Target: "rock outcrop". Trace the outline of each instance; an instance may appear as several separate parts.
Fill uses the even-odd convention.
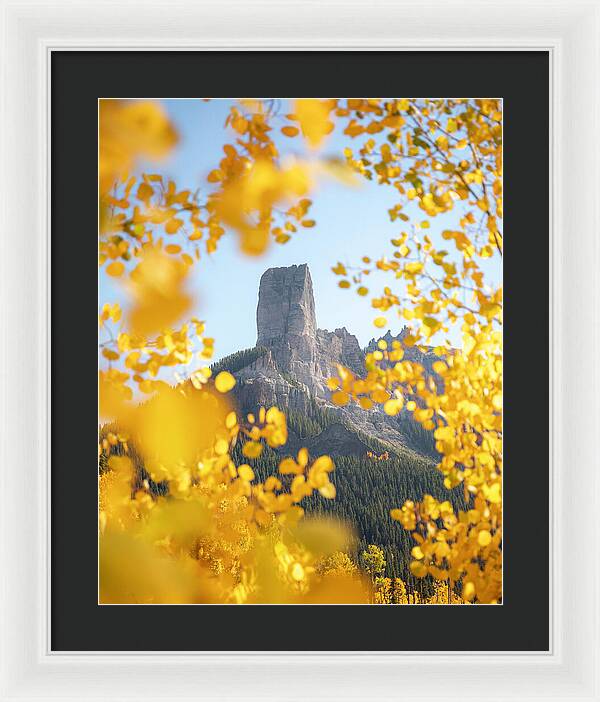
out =
[[[405,345],[403,342],[406,336],[410,333],[410,329],[404,326],[400,333],[394,337],[389,329],[386,334],[381,337],[371,339],[364,352],[370,352],[375,351],[378,347],[377,345],[379,340],[385,340],[389,348],[395,340],[403,344],[404,358],[406,360],[418,363],[423,366],[424,370],[430,375],[434,374],[432,367],[433,363],[440,358],[432,351],[421,351],[419,347]]]
[[[332,404],[326,380],[336,373],[337,364],[344,365],[360,376],[364,374],[365,353],[377,347],[377,339],[372,340],[364,351],[357,340],[345,327],[329,331],[317,328],[313,287],[308,265],[302,264],[288,267],[268,269],[261,277],[257,312],[257,349],[265,349],[257,358],[234,373],[238,381],[235,393],[242,412],[254,411],[260,406],[277,406],[286,411],[294,411],[304,418],[326,413],[328,423],[312,436],[297,437],[291,431],[289,451],[293,451],[295,442],[313,450],[338,455],[364,455],[368,447],[368,436],[392,448],[419,451],[406,428],[410,416],[388,417],[379,406],[366,411],[353,404],[340,408]],[[433,360],[417,349],[406,347],[406,354],[429,369]],[[395,338],[389,330],[383,338],[390,343],[394,340],[402,341],[409,330],[405,329]]]
[[[257,326],[258,334],[257,345],[270,346],[278,343],[282,338],[304,336],[314,340],[316,329],[316,321],[313,289],[311,277],[307,264],[289,266],[288,267],[268,269],[261,277],[257,313]]]

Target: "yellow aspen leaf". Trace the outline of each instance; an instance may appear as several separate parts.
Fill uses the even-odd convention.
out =
[[[385,390],[381,389],[377,389],[371,393],[371,397],[374,402],[383,403],[387,402],[389,398],[389,393]]]
[[[475,347],[476,345],[476,340],[472,336],[468,334],[463,334],[463,351],[466,356],[469,356]]]
[[[227,371],[221,371],[215,378],[215,386],[218,391],[222,393],[226,393],[233,389],[236,384],[236,380],[232,374]]]
[[[294,137],[298,135],[299,134],[299,130],[298,128],[294,126],[287,125],[281,128],[281,132],[286,136],[290,137]]]
[[[359,401],[359,403],[362,409],[366,410],[370,410],[374,405],[373,401],[370,398],[366,397],[361,397]]]
[[[169,245],[165,246],[165,251],[170,254],[177,254],[181,252],[181,246],[174,244],[167,244]]]
[[[336,489],[334,484],[330,482],[326,483],[326,484],[319,488],[319,493],[327,499],[335,499],[336,495]]]
[[[327,455],[323,455],[316,459],[312,466],[315,471],[320,472],[329,472],[334,469],[334,465],[332,459]]]
[[[390,399],[385,402],[384,407],[384,412],[388,415],[393,416],[397,415],[400,411],[402,407],[402,402],[398,399]]]
[[[298,465],[299,465],[303,468],[307,466],[309,457],[307,448],[301,448],[298,453],[297,458]]]
[[[119,353],[107,348],[102,349],[102,355],[107,359],[111,361],[114,361],[119,359],[120,357]]]
[[[238,473],[239,477],[248,482],[253,481],[255,476],[254,472],[250,466],[246,464],[243,464],[238,467]]]
[[[269,476],[265,481],[263,486],[265,490],[270,491],[277,490],[281,490],[282,484],[280,480],[274,476]]]
[[[165,227],[165,232],[168,234],[175,234],[184,223],[183,220],[176,218],[171,218],[166,222]]]
[[[154,193],[153,189],[148,183],[142,182],[139,186],[136,195],[137,198],[147,204]]]
[[[373,324],[378,328],[382,328],[386,326],[387,324],[387,319],[384,317],[378,317],[374,319]]]
[[[249,441],[244,444],[242,451],[243,455],[249,458],[257,458],[261,455],[262,451],[262,444],[258,442],[253,441]]]
[[[294,580],[298,582],[302,581],[305,576],[305,572],[303,567],[301,563],[297,562],[293,564],[291,571],[291,575]]]
[[[423,264],[420,262],[411,262],[406,264],[404,269],[407,273],[411,275],[415,275],[419,273],[423,270]]]
[[[294,100],[294,112],[299,123],[303,134],[311,147],[315,148],[319,146],[325,136],[331,132],[333,128],[333,124],[329,119],[329,114],[330,110],[328,104],[324,101],[312,98]]]
[[[411,572],[415,577],[420,578],[424,577],[427,573],[427,569],[425,565],[420,561],[411,561],[409,568]]]
[[[249,122],[245,118],[240,115],[236,115],[231,121],[231,125],[235,131],[236,131],[240,134],[244,134],[248,130]]]
[[[315,220],[309,219],[301,221],[301,225],[306,228],[313,228],[316,224]]]
[[[227,454],[229,447],[228,442],[223,439],[218,439],[215,444],[214,448],[216,455],[221,456]]]
[[[331,401],[337,406],[345,406],[349,401],[349,395],[345,392],[339,391],[334,393],[333,393],[331,397]]]
[[[224,179],[223,178],[223,174],[219,169],[215,169],[210,172],[207,177],[207,181],[211,183],[215,183],[219,182]]]
[[[484,486],[483,492],[485,497],[490,503],[495,504],[501,504],[501,487],[500,483],[495,483],[490,487]]]
[[[340,382],[339,378],[335,377],[332,377],[327,379],[326,384],[329,390],[335,391],[336,390],[340,387]]]
[[[351,137],[354,137],[364,133],[365,129],[363,126],[354,120],[349,124],[344,131],[344,135],[345,134]]]
[[[343,289],[347,289],[350,288],[350,282],[346,280],[342,280],[338,282],[338,286]]]
[[[143,249],[142,259],[131,275],[128,284],[135,303],[129,313],[129,322],[133,331],[143,337],[168,328],[188,310],[191,304],[191,298],[182,288],[189,269],[185,264],[171,258],[156,248]]]
[[[302,474],[304,471],[304,467],[296,463],[293,458],[289,457],[282,459],[279,465],[279,471],[282,475],[287,474]]]
[[[125,269],[123,262],[119,261],[112,261],[106,268],[107,274],[113,277],[118,277],[122,275]]]
[[[491,542],[492,538],[490,532],[486,530],[483,530],[478,533],[478,544],[482,547],[488,546]]]
[[[128,102],[123,100],[101,99],[99,103],[99,168],[100,190],[102,194],[107,193],[119,177],[127,178],[139,157],[158,160],[166,156],[177,141],[177,134],[168,119],[163,108],[158,103],[144,100],[136,100]]]
[[[470,581],[466,581],[463,587],[462,595],[464,600],[471,601],[474,599],[476,592],[474,583]]]

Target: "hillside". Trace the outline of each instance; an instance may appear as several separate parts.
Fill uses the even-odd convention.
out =
[[[426,492],[440,499],[449,499],[459,510],[466,507],[462,490],[446,491],[442,476],[435,468],[436,451],[432,435],[413,420],[411,412],[405,411],[392,418],[378,408],[367,411],[356,406],[338,407],[331,402],[326,380],[335,373],[337,363],[350,367],[357,375],[364,374],[365,354],[377,348],[378,339],[374,339],[362,350],[356,337],[344,328],[331,332],[317,328],[312,283],[308,266],[302,265],[267,270],[261,278],[257,315],[257,342],[254,347],[240,350],[212,365],[213,375],[223,370],[233,373],[238,383],[231,394],[239,414],[254,413],[261,407],[277,406],[287,414],[288,443],[276,451],[266,446],[261,456],[251,461],[258,478],[264,480],[269,474],[276,474],[282,456],[295,454],[304,446],[313,457],[327,453],[335,459],[336,468],[331,478],[338,494],[334,500],[327,500],[316,494],[302,503],[308,513],[329,515],[349,523],[357,536],[354,558],[372,542],[383,548],[387,560],[386,576],[401,577],[409,585],[425,592],[432,584],[414,578],[408,569],[412,544],[409,534],[389,518],[390,509],[401,506],[407,498],[418,502]],[[147,479],[152,494],[168,494],[168,483],[153,483],[133,441],[129,441],[129,454],[136,467],[136,489]],[[421,364],[430,375],[434,354],[405,345],[406,358]],[[233,457],[237,464],[246,463],[239,441],[233,448]],[[402,341],[406,333],[393,337],[389,331],[383,338],[390,344],[395,340]],[[106,426],[101,429],[101,438],[110,431],[117,431],[116,427]],[[114,446],[114,453],[121,454],[122,446]],[[101,459],[100,472],[106,468]]]
[[[280,451],[268,449],[252,464],[261,479],[277,471],[277,464],[282,455],[294,454],[304,445],[313,457],[325,453],[334,456],[336,467],[332,480],[337,486],[336,500],[326,500],[317,495],[303,504],[309,513],[327,513],[351,523],[357,535],[356,555],[370,543],[380,544],[386,554],[388,576],[400,576],[416,587],[416,581],[408,570],[409,555],[412,544],[408,533],[390,519],[388,510],[402,505],[406,499],[420,500],[426,492],[440,499],[450,499],[456,508],[465,508],[462,490],[447,491],[435,466],[436,453],[433,436],[412,419],[412,413],[404,410],[396,417],[387,416],[379,407],[366,411],[356,406],[338,407],[331,402],[326,380],[335,373],[336,364],[343,364],[359,375],[364,374],[365,354],[376,349],[378,339],[374,339],[362,350],[357,338],[344,328],[329,331],[317,328],[312,280],[307,265],[268,269],[261,278],[257,312],[257,341],[255,347],[242,350],[212,365],[213,373],[227,369],[235,375],[237,382],[233,395],[241,413],[255,412],[258,407],[275,405],[287,413],[289,441]],[[432,353],[405,345],[405,358],[422,364],[427,374],[433,375],[432,364],[437,357]],[[390,344],[395,340],[402,342],[408,330],[404,329],[395,337],[389,330],[383,338]],[[245,462],[238,444],[239,462]]]

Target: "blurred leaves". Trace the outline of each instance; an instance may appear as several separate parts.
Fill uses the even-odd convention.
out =
[[[131,171],[138,159],[160,160],[167,156],[179,138],[159,103],[147,101],[127,101],[112,99],[100,99],[99,104],[99,185],[101,194],[107,193],[117,180]]]
[[[304,517],[303,500],[316,493],[335,500],[334,465],[329,456],[311,457],[306,449],[280,459],[277,473],[261,479],[255,467],[258,456],[287,444],[286,416],[275,406],[241,418],[226,399],[238,380],[225,369],[213,379],[205,362],[213,356],[214,339],[205,335],[204,321],[188,317],[195,302],[185,287],[197,259],[215,253],[224,234],[236,236],[242,252],[252,257],[313,230],[317,223],[310,215],[316,178],[326,174],[351,187],[361,178],[391,189],[395,201],[387,215],[398,227],[389,252],[376,258],[366,255],[356,264],[338,262],[332,269],[342,288],[370,301],[377,329],[392,324],[393,317],[411,323],[400,341],[384,342],[366,356],[365,373],[360,377],[341,365],[328,383],[333,404],[371,411],[378,404],[390,417],[406,413],[434,435],[446,488],[463,487],[469,510],[455,512],[450,502],[428,496],[390,508],[390,517],[413,535],[411,574],[435,579],[435,595],[428,602],[501,602],[502,589],[502,288],[488,279],[489,260],[502,257],[502,105],[499,99],[299,99],[293,101],[291,114],[279,115],[270,100],[238,100],[226,116],[222,158],[206,176],[206,189],[193,194],[159,173],[134,174],[140,160],[163,160],[177,143],[177,133],[159,102],[101,100],[99,107],[99,264],[127,292],[127,305],[105,304],[99,312],[100,333],[99,414],[114,421],[114,428],[99,443],[100,600],[106,603],[280,603],[422,602],[401,580],[385,578],[385,558],[374,543],[353,562],[354,535],[342,523]],[[272,133],[276,119],[278,139],[308,146],[306,158],[282,159]],[[319,155],[329,135],[336,129],[349,139],[342,158]],[[424,348],[437,357],[431,374],[409,357],[412,347]],[[453,213],[457,224],[434,235],[436,216]],[[451,329],[461,330],[463,348],[453,350],[443,336]],[[376,271],[389,278],[380,293],[365,278]],[[174,385],[164,381],[166,369],[178,369]],[[244,462],[236,464],[231,455],[240,443]]]

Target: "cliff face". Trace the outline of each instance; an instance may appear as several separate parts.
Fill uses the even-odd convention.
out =
[[[302,384],[313,396],[325,399],[328,395],[325,381],[335,372],[336,364],[344,364],[360,375],[364,369],[364,357],[357,339],[344,328],[329,332],[325,330],[317,329],[313,288],[310,272],[306,264],[281,268],[268,269],[261,277],[257,313],[257,346],[267,347],[275,369],[290,381]]]
[[[261,276],[257,314],[257,326],[258,334],[257,345],[276,345],[281,339],[305,336],[311,339],[315,337],[316,329],[315,307],[312,282],[309,270],[306,264],[281,268],[270,268]]]
[[[260,406],[277,406],[283,410],[296,412],[305,417],[326,412],[328,425],[314,436],[299,438],[290,433],[290,444],[301,443],[323,452],[341,455],[364,455],[367,449],[365,442],[369,436],[384,442],[392,448],[414,449],[405,426],[409,416],[390,418],[379,407],[366,411],[354,405],[340,408],[332,404],[326,380],[336,373],[336,364],[342,364],[358,375],[364,375],[365,352],[361,349],[357,338],[344,328],[328,331],[317,328],[313,286],[308,266],[303,264],[282,268],[270,268],[261,276],[257,314],[257,346],[267,349],[263,355],[234,373],[238,381],[235,393],[242,412],[254,411]],[[423,360],[426,367],[431,365],[425,353],[407,348],[412,360]],[[385,338],[388,342],[395,338],[401,341],[406,330],[397,337],[392,337],[389,331]],[[367,349],[376,347],[377,340],[373,340]],[[288,450],[293,451],[295,446],[289,445]]]

